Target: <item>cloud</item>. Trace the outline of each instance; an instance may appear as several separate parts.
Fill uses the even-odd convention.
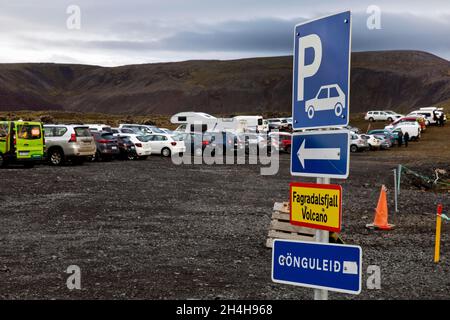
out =
[[[105,65],[131,63],[209,58],[222,59],[258,56],[287,55],[292,53],[294,25],[307,19],[349,8],[353,9],[353,51],[376,50],[410,49],[427,51],[450,59],[450,7],[448,2],[436,0],[399,2],[377,1],[381,9],[381,30],[370,30],[365,26],[368,15],[365,10],[372,1],[360,0],[351,0],[345,3],[333,1],[287,0],[280,2],[266,0],[230,1],[207,0],[163,0],[129,0],[126,5],[120,0],[77,1],[82,9],[82,29],[77,31],[69,30],[65,27],[65,9],[71,2],[65,0],[53,6],[49,1],[42,0],[43,6],[30,4],[19,0],[13,3],[7,3],[0,14],[0,26],[9,30],[0,34],[0,39],[9,55],[0,54],[0,61],[23,60],[27,57],[48,57],[54,61],[78,61]]]

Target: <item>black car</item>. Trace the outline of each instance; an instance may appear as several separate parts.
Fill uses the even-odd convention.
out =
[[[123,136],[117,136],[117,140],[119,149],[119,153],[118,157],[123,160],[134,160],[137,158],[136,149],[134,144],[130,139],[129,137]]]
[[[101,161],[106,160],[111,160],[115,157],[119,155],[120,153],[118,142],[116,137],[112,133],[106,132],[92,132],[96,145],[97,149],[96,154],[93,160]]]

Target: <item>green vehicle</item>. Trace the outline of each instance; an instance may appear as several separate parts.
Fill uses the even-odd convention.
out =
[[[0,167],[5,167],[12,163],[23,163],[25,166],[30,167],[34,166],[35,162],[43,159],[44,153],[44,136],[41,122],[13,121],[0,121]]]

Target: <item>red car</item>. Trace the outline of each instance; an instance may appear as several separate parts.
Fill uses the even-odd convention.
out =
[[[271,134],[272,138],[273,138],[275,134],[278,138],[278,149],[279,151],[283,151],[289,153],[291,152],[291,134],[289,134],[284,132],[280,132],[278,133],[273,133]],[[274,144],[274,141],[276,140],[272,140],[272,144],[276,147]]]

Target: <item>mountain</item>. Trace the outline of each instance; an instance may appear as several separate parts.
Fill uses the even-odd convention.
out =
[[[37,64],[0,64],[0,111],[33,110],[59,110],[124,114],[171,114],[181,111],[202,111],[214,114],[226,114],[242,112],[256,113],[275,111],[290,111],[291,105],[292,57],[273,57],[223,61],[195,61],[134,65],[107,68],[95,66],[45,63]],[[450,99],[450,62],[428,53],[415,51],[380,51],[376,52],[352,52],[351,87],[351,112],[363,112],[369,109],[393,109],[404,112],[415,108],[437,104]]]

